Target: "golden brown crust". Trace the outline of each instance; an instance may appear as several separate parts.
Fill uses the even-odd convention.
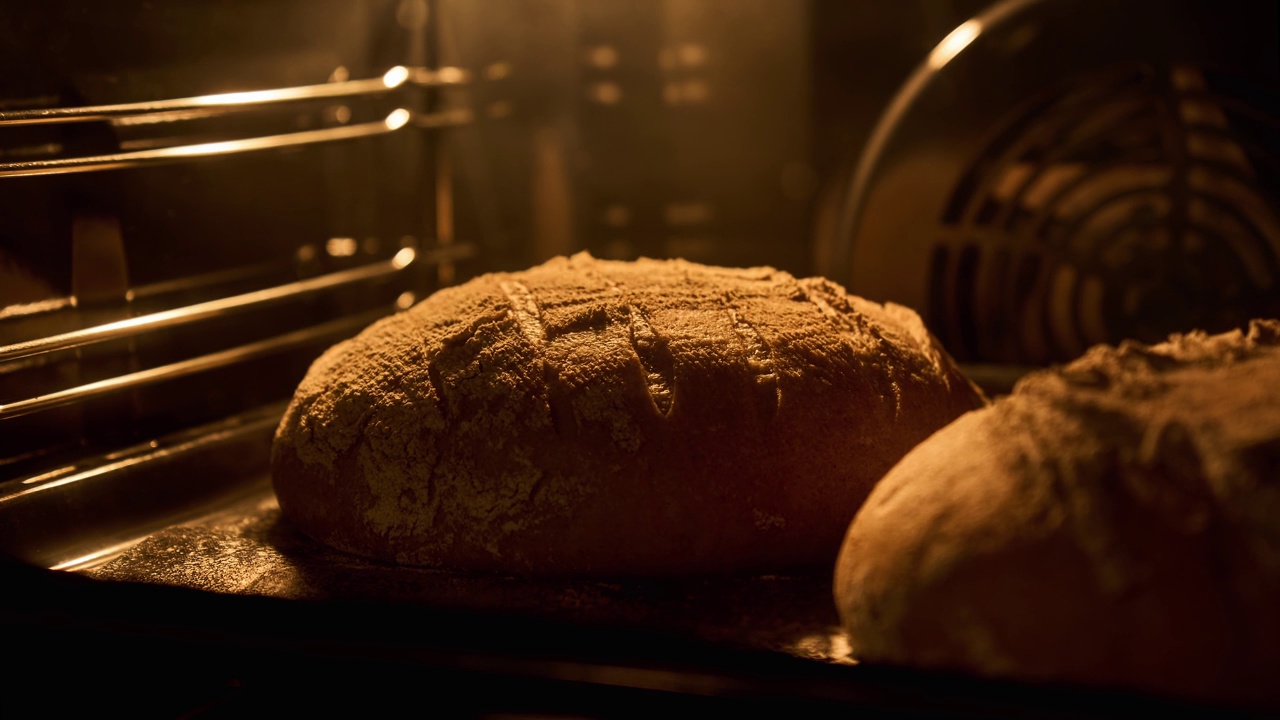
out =
[[[725,269],[678,261],[606,262],[581,254],[518,273],[487,275],[435,294],[405,313],[384,320],[321,356],[301,384],[277,432],[272,471],[282,509],[305,533],[341,549],[399,563],[527,574],[646,575],[765,569],[831,562],[849,518],[879,476],[918,441],[983,399],[934,344],[913,312],[855,299],[827,281],[795,278],[769,268]]]
[[[855,653],[866,660],[1018,678],[1120,686],[1219,701],[1280,702],[1280,489],[1280,322],[1256,320],[1248,333],[1188,334],[1155,346],[1099,347],[1063,368],[1027,376],[1010,396],[960,419],[914,449],[888,473],[855,517],[837,562],[835,595]]]

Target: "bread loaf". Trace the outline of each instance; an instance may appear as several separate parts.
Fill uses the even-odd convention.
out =
[[[1174,335],[1166,344],[1097,347],[1070,365],[1025,377],[1010,396],[958,420],[910,452],[877,486],[850,526],[836,568],[834,594],[855,655],[868,661],[1023,679],[1121,687],[1218,702],[1275,703],[1280,699],[1280,322],[1256,321],[1246,333]]]
[[[271,469],[284,516],[313,538],[342,550],[395,563],[531,575],[644,576],[776,569],[833,562],[845,527],[874,482],[913,445],[960,414],[985,402],[908,309],[867,302],[822,279],[798,279],[770,268],[726,269],[679,261],[608,262],[579,253],[523,272],[486,275],[438,292],[404,313],[385,319],[323,354],[303,380],[278,429]]]

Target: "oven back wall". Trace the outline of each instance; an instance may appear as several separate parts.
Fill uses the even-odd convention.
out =
[[[540,0],[516,3],[441,2],[442,62],[474,69],[478,78],[472,100],[477,122],[449,138],[458,172],[458,233],[485,234],[495,267],[511,269],[584,248],[601,257],[680,256],[695,261],[734,265],[773,264],[795,272],[806,270],[810,205],[817,185],[812,163],[810,81],[811,4],[760,0],[644,0],[637,2],[591,2],[587,0]]]

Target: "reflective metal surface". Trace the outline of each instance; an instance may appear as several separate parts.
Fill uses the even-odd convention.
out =
[[[182,113],[182,119],[212,114],[251,110],[281,104],[324,99],[339,99],[383,94],[397,90],[408,84],[424,87],[462,86],[470,82],[469,74],[460,68],[446,67],[433,70],[428,68],[395,66],[380,77],[303,86],[218,94],[142,102],[90,106],[0,111],[0,125],[48,124],[100,120],[117,120],[130,117]]]
[[[90,172],[168,163],[192,159],[207,158],[325,143],[390,134],[412,122],[417,127],[442,127],[464,123],[468,116],[455,111],[416,116],[403,108],[392,111],[383,121],[340,126],[318,130],[217,142],[177,146],[113,154],[0,163],[0,177],[22,177]]]
[[[249,311],[275,303],[342,286],[369,282],[392,276],[413,264],[420,252],[412,248],[403,248],[392,259],[267,289],[150,314],[21,343],[0,347],[0,363],[45,353],[128,337],[152,330],[186,324],[239,311]],[[474,246],[456,245],[447,248],[428,250],[421,253],[428,263],[465,259],[474,253]]]
[[[261,472],[267,460],[273,432],[284,406],[275,404],[84,460],[54,468],[0,488],[0,555],[42,567],[72,567],[89,563],[88,556],[100,557],[138,541],[150,532],[234,505],[239,498],[270,491]]]
[[[350,335],[388,313],[378,312],[344,318],[278,335],[269,339],[178,362],[112,377],[99,381],[0,405],[0,420],[6,420],[48,409],[66,406],[151,383],[182,377],[213,369],[226,367],[307,344],[328,337],[335,341]]]

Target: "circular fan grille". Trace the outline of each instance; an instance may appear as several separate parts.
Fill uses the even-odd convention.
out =
[[[960,358],[1037,364],[1074,358],[1092,344],[1130,338],[1151,342],[1195,327],[1217,332],[1246,324],[1249,318],[1280,314],[1280,98],[1256,85],[1194,66],[1132,68],[1081,79],[1047,94],[1006,122],[958,185],[942,216],[942,235],[931,253],[929,315],[944,343]]]

